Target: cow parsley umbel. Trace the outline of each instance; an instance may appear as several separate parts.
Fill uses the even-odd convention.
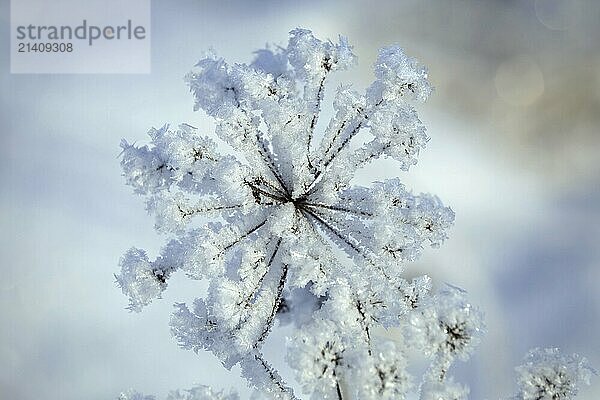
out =
[[[156,229],[172,237],[153,262],[142,249],[131,249],[123,256],[117,281],[130,300],[130,309],[138,311],[162,294],[172,273],[181,269],[192,279],[209,279],[208,297],[194,301],[193,307],[178,303],[171,320],[172,333],[183,348],[212,351],[227,368],[239,363],[246,378],[257,389],[278,399],[297,398],[260,351],[279,314],[282,322],[294,321],[298,328],[287,358],[304,390],[315,399],[402,399],[411,388],[417,388],[425,399],[465,398],[466,389],[446,378],[447,369],[456,357],[465,359],[477,341],[483,326],[481,314],[465,300],[463,292],[451,286],[430,297],[431,281],[425,276],[410,281],[402,277],[403,265],[418,258],[425,245],[440,246],[455,216],[436,196],[412,193],[397,179],[378,181],[367,187],[350,184],[357,170],[380,158],[394,159],[400,169],[407,171],[429,139],[413,105],[425,101],[431,92],[426,69],[395,45],[381,49],[374,66],[375,80],[362,95],[348,86],[339,86],[333,100],[333,114],[327,125],[319,122],[326,85],[331,74],[349,68],[357,61],[345,37],[336,42],[317,40],[309,30],[293,30],[287,47],[257,51],[253,64],[229,64],[212,53],[200,60],[186,80],[195,99],[195,110],[201,109],[216,121],[215,137],[204,136],[189,124],[150,130],[151,145],[138,147],[123,141],[122,167],[128,184],[146,198],[147,208],[156,216]],[[403,345],[373,336],[374,327],[396,327],[404,325],[407,341],[420,345],[432,358],[432,368],[419,387],[407,373]],[[180,398],[220,398],[204,387]]]

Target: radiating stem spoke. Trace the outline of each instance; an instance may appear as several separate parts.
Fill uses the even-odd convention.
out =
[[[235,209],[244,207],[247,203],[245,204],[225,205],[221,205],[212,207],[200,208],[196,208],[184,209],[181,205],[177,205],[178,210],[182,217],[183,218],[194,216],[195,214],[199,214],[206,213],[214,211],[221,211],[231,209]]]
[[[315,168],[312,162],[311,155],[312,140],[314,135],[314,131],[318,120],[322,98],[325,86],[325,82],[327,74],[326,70],[319,83],[319,86],[317,91],[315,109],[311,121],[307,138],[307,161],[310,171],[314,173],[315,172]]]
[[[219,254],[219,257],[223,255],[231,248],[258,230],[265,225],[268,219],[269,218],[265,218],[263,221],[252,228],[248,231],[243,234],[234,241],[223,248]]]
[[[264,328],[259,338],[258,337],[257,345],[263,342],[266,338],[273,324],[275,316],[279,307],[281,303],[283,292],[287,278],[288,270],[288,265],[283,263],[282,268],[282,273],[278,284],[276,297],[270,314],[268,318]]]
[[[253,290],[251,291],[246,299],[246,302],[249,302],[251,299],[258,291],[260,289],[265,278],[268,273],[279,250],[282,240],[283,239],[279,238],[273,250],[266,266],[265,272],[261,276],[258,281]]]
[[[293,393],[293,391],[288,387],[285,384],[278,375],[276,371],[266,362],[261,353],[254,354],[254,358],[258,365],[259,369],[266,373],[270,381],[283,393],[287,394],[287,399],[292,400],[299,400]]]
[[[257,129],[256,138],[258,145],[259,143],[258,151],[261,157],[273,175],[280,185],[282,190],[284,191],[286,195],[290,196],[290,191],[287,186],[278,170],[272,157],[271,153],[260,136]]]
[[[310,216],[328,231],[332,233],[346,244],[356,252],[365,258],[367,258],[363,251],[347,237],[340,232],[326,221],[318,215],[312,211],[308,209],[303,209],[302,211]]]
[[[352,214],[360,216],[371,217],[373,216],[373,214],[365,211],[354,209],[349,208],[341,206],[316,203],[306,203],[301,203],[301,205],[312,207],[316,207],[336,211]]]
[[[288,200],[284,197],[283,197],[276,193],[272,193],[257,186],[254,182],[246,181],[245,180],[246,185],[248,185],[254,193],[256,193],[264,195],[264,196],[280,202],[285,202]]]

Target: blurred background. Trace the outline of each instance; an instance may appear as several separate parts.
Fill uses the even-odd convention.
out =
[[[10,75],[9,70],[9,0],[0,0],[0,106],[0,399],[113,399],[129,387],[162,396],[172,389],[203,383],[222,388],[237,387],[247,394],[237,368],[226,372],[212,355],[180,350],[169,336],[168,320],[174,302],[191,301],[203,285],[175,276],[164,298],[137,315],[126,311],[127,301],[113,282],[120,255],[134,244],[155,255],[165,239],[153,232],[153,220],[122,179],[118,159],[120,138],[144,143],[149,127],[186,121],[209,133],[214,127],[210,119],[192,111],[192,101],[182,77],[210,46],[231,62],[248,62],[267,42],[286,45],[289,30],[298,26],[312,29],[318,37],[336,39],[339,33],[347,35],[359,59],[358,67],[335,78],[362,89],[372,81],[371,67],[380,46],[397,43],[428,66],[436,90],[430,101],[418,109],[432,139],[410,173],[399,173],[382,162],[360,173],[357,183],[399,174],[413,190],[435,193],[456,212],[456,224],[447,243],[410,267],[409,274],[428,272],[437,284],[448,282],[468,290],[472,302],[485,310],[488,332],[474,357],[454,370],[458,380],[471,386],[471,399],[495,399],[515,393],[513,368],[531,346],[555,346],[587,356],[593,366],[600,370],[600,51],[600,2],[572,0],[402,1],[261,2],[152,1],[152,73],[148,75]],[[286,330],[275,331],[267,355],[291,378],[281,359]],[[579,399],[592,400],[600,397],[600,377],[581,392]]]

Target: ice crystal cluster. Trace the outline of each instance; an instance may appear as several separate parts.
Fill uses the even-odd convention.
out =
[[[412,392],[424,400],[465,400],[468,388],[456,382],[447,373],[455,359],[467,359],[484,331],[481,312],[468,302],[463,291],[448,284],[434,293],[429,277],[404,278],[403,265],[416,259],[426,246],[440,246],[455,216],[435,195],[413,193],[397,179],[380,180],[364,187],[351,182],[357,170],[380,158],[394,159],[401,170],[408,170],[429,139],[414,107],[426,100],[431,92],[426,69],[397,46],[381,48],[374,66],[375,79],[363,95],[349,86],[339,86],[334,96],[332,116],[328,123],[319,123],[327,83],[333,73],[352,67],[357,61],[345,37],[336,42],[318,40],[309,30],[292,30],[287,48],[261,49],[251,64],[229,64],[212,53],[200,60],[186,79],[195,100],[195,107],[215,119],[215,135],[206,136],[187,123],[150,130],[150,145],[139,147],[123,141],[122,167],[128,184],[145,197],[148,210],[156,216],[156,229],[171,237],[155,260],[150,260],[143,250],[133,248],[123,256],[117,282],[130,300],[130,308],[137,312],[163,294],[171,275],[180,270],[191,278],[209,280],[206,298],[197,298],[192,305],[176,304],[171,321],[172,333],[182,348],[211,351],[227,369],[238,363],[250,385],[267,398],[292,399],[300,398],[263,356],[262,348],[275,323],[294,323],[296,333],[288,339],[287,361],[296,374],[297,386],[310,399],[403,399]],[[520,369],[521,399],[570,398],[582,377],[583,361],[563,360],[552,352],[533,357]],[[200,387],[170,394],[169,400],[237,399],[236,395]],[[419,382],[408,373],[407,347],[418,348],[432,363]],[[397,328],[402,339],[392,341],[374,333],[380,328]],[[121,395],[124,400],[152,399],[133,392]]]

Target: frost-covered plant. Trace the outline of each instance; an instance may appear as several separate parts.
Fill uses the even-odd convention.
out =
[[[578,392],[578,386],[582,383],[589,384],[593,371],[587,363],[586,359],[575,354],[568,356],[563,355],[555,348],[541,349],[537,348],[531,350],[524,359],[524,364],[517,367],[519,391],[514,400],[546,400],[569,399],[574,398]]]
[[[334,97],[332,119],[321,129],[319,122],[326,83],[332,73],[351,67],[357,61],[345,37],[336,42],[317,40],[309,30],[295,29],[286,48],[259,50],[253,63],[229,65],[212,53],[200,61],[186,79],[195,98],[195,106],[216,120],[216,137],[203,136],[190,124],[150,130],[151,145],[138,147],[123,141],[122,167],[128,184],[146,198],[147,208],[156,216],[156,229],[172,236],[154,262],[141,249],[131,249],[123,256],[117,282],[130,300],[130,309],[138,311],[163,294],[170,276],[180,269],[193,279],[209,280],[208,297],[194,300],[193,307],[177,303],[171,320],[172,334],[183,348],[212,351],[228,369],[238,363],[249,383],[264,395],[282,399],[298,398],[273,367],[264,358],[261,349],[279,314],[281,323],[293,321],[297,329],[289,344],[287,360],[304,392],[314,399],[402,399],[412,390],[424,400],[465,399],[469,390],[446,375],[455,358],[467,359],[483,330],[482,314],[466,300],[464,291],[449,285],[432,295],[430,279],[426,275],[410,280],[403,277],[403,265],[418,258],[425,245],[436,247],[444,241],[455,214],[435,196],[411,193],[397,178],[375,182],[367,187],[351,184],[357,170],[382,157],[396,160],[400,169],[407,171],[429,139],[413,105],[425,101],[431,92],[426,69],[395,45],[381,49],[374,66],[375,80],[362,95],[348,86],[339,87]],[[432,362],[419,385],[408,373],[405,346],[417,346]],[[176,392],[168,399],[235,399],[235,394],[225,395],[201,386],[188,392]],[[373,334],[376,328],[400,328],[404,340],[392,341]],[[532,383],[541,369],[529,368],[521,377]],[[132,392],[121,397],[130,400],[151,398]],[[575,385],[579,375],[574,374],[568,384]]]

